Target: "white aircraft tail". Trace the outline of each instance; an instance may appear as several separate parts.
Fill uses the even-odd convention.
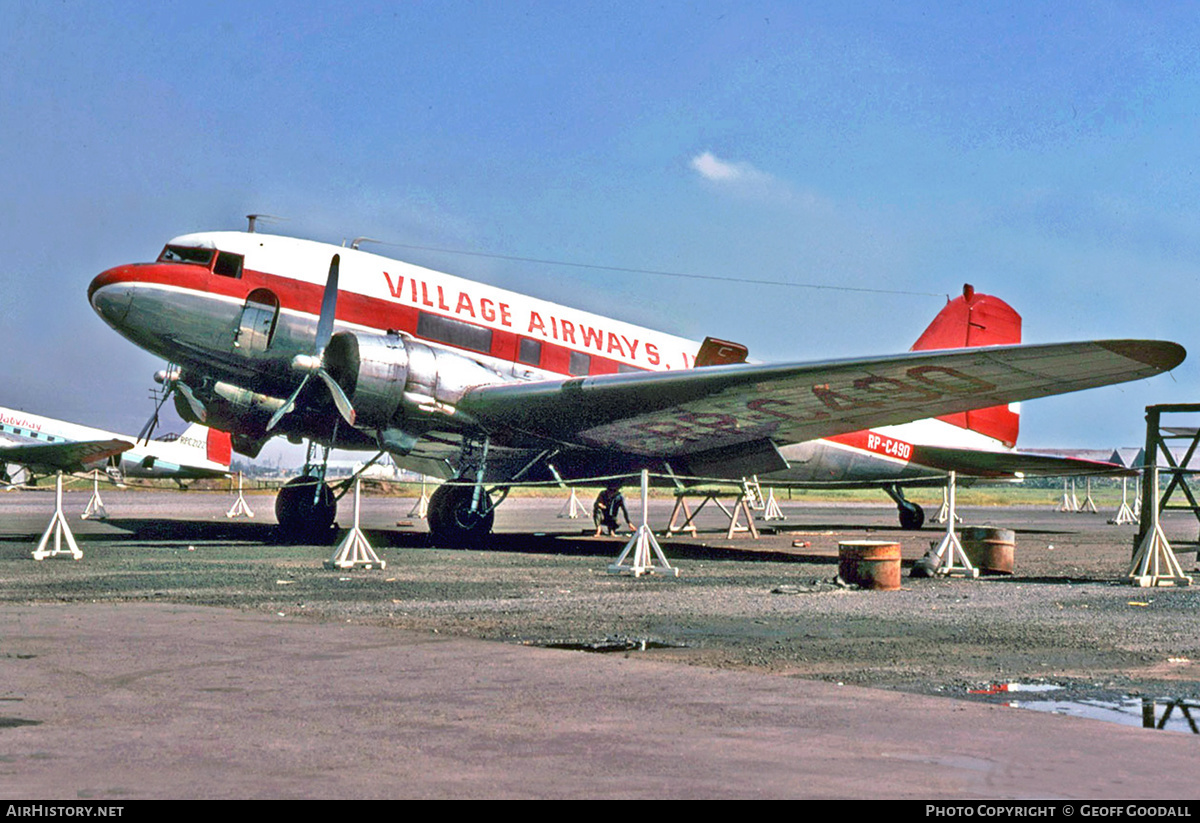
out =
[[[193,423],[182,433],[177,442],[182,445],[195,449],[199,457],[217,463],[226,468],[230,466],[232,454],[231,439],[228,433],[207,427],[201,424]]]

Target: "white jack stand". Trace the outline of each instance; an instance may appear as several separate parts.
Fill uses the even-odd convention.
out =
[[[1098,513],[1097,507],[1091,495],[1091,477],[1086,478],[1085,494],[1085,498],[1077,511],[1081,513]]]
[[[236,501],[231,508],[226,514],[226,518],[245,517],[253,518],[254,514],[244,499],[242,486],[243,482],[242,472],[238,472],[238,493]]]
[[[643,469],[641,473],[641,522],[634,535],[628,542],[620,555],[606,570],[611,574],[632,574],[635,578],[645,574],[662,574],[678,577],[678,570],[670,566],[654,536],[648,524],[648,471]],[[653,557],[657,557],[661,565],[655,566]],[[632,551],[632,563],[625,562]]]
[[[58,471],[56,484],[56,509],[51,521],[32,555],[34,560],[41,560],[47,557],[56,557],[69,555],[76,560],[81,559],[83,555],[77,545],[69,526],[62,507],[62,472]],[[52,532],[54,536],[54,550],[49,552],[46,548]],[[62,540],[65,535],[69,549],[62,548]]]
[[[81,515],[81,519],[93,519],[102,520],[107,519],[108,515],[98,491],[98,471],[93,469],[93,494],[89,501],[84,513]]]
[[[1158,467],[1154,466],[1149,468],[1154,505],[1150,506],[1148,514],[1149,520],[1145,527],[1144,536],[1135,553],[1127,576],[1132,584],[1143,588],[1165,586],[1191,586],[1192,578],[1184,573],[1161,528],[1158,507]]]
[[[426,518],[428,510],[429,498],[426,493],[425,480],[422,476],[421,495],[407,515],[409,517]]]
[[[569,500],[564,505],[557,515],[558,518],[578,519],[587,516],[587,509],[585,505],[579,498],[575,489],[571,487]]]
[[[325,562],[324,567],[346,569],[361,566],[366,569],[378,568],[385,569],[387,564],[376,555],[359,526],[360,516],[360,492],[361,478],[356,478],[355,487],[353,527],[339,545],[331,559]]]
[[[947,487],[947,530],[941,541],[936,547],[932,547],[926,556],[927,564],[934,574],[941,576],[956,576],[978,578],[979,570],[972,565],[963,548],[954,528],[957,519],[955,507],[956,472],[950,471]]]
[[[1067,485],[1068,481],[1064,478],[1063,485],[1063,498],[1057,511],[1074,513],[1079,511],[1079,505],[1074,490],[1074,481],[1071,481],[1071,488],[1069,492]]]
[[[782,512],[780,507],[775,497],[773,488],[770,488],[768,497],[765,504],[765,508],[762,517],[763,521],[786,520],[786,516]]]
[[[1110,524],[1119,525],[1139,522],[1137,518],[1127,502],[1127,478],[1122,476],[1122,502],[1115,516],[1107,522]]]
[[[948,479],[947,484],[943,489],[943,501],[937,513],[934,517],[934,521],[940,524],[945,524],[950,516],[950,485],[953,481]],[[961,517],[955,514],[953,519],[957,522],[961,523]]]

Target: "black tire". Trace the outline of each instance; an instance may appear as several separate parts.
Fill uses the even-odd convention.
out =
[[[923,509],[915,504],[910,503],[898,506],[899,520],[901,528],[907,530],[918,530],[922,528],[925,520],[925,514]]]
[[[448,548],[481,547],[493,528],[495,514],[489,497],[481,501],[486,510],[485,514],[470,511],[475,487],[467,485],[442,485],[432,493],[429,503],[427,518],[433,545]]]
[[[280,533],[289,539],[304,540],[319,543],[327,542],[334,531],[333,526],[337,511],[337,502],[329,486],[310,476],[301,476],[289,480],[278,492],[275,503],[275,511]],[[319,483],[319,491],[313,487]]]

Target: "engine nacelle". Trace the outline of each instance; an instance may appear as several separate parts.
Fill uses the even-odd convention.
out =
[[[395,427],[411,416],[431,413],[454,414],[456,405],[469,388],[503,379],[499,374],[471,359],[394,333],[382,335],[353,332],[340,332],[332,337],[324,353],[324,367],[350,398],[356,412],[358,425],[376,429]]]

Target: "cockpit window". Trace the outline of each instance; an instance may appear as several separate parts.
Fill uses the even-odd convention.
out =
[[[172,262],[196,264],[206,266],[211,264],[214,254],[214,250],[210,248],[197,248],[171,245],[167,245],[158,258],[158,262]]]
[[[244,256],[242,255],[226,252],[218,252],[216,265],[214,267],[214,273],[218,275],[234,278],[241,278]]]

